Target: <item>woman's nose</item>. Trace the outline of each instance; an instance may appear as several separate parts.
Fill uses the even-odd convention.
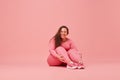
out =
[[[63,34],[64,34],[64,32],[60,33]]]

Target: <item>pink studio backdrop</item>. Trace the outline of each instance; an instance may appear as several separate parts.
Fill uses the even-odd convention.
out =
[[[71,37],[75,43],[76,45],[83,54],[83,58],[86,64],[96,63],[109,62],[119,62],[120,60],[120,9],[119,0],[0,0],[0,64],[42,64],[46,64],[46,60],[48,55],[49,55],[48,48],[48,42],[51,37],[55,34],[60,25],[65,25],[69,27],[70,31],[69,37]]]

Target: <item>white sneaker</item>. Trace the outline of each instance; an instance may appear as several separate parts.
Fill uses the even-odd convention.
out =
[[[79,65],[78,68],[79,69],[85,69],[85,66],[82,64],[83,65]]]
[[[70,69],[77,69],[77,66],[71,66],[67,65],[67,68]]]
[[[72,62],[71,61],[69,65],[67,65],[68,70],[69,69],[77,69],[79,67],[77,66]]]

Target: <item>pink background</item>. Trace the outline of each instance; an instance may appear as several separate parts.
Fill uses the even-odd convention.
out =
[[[53,36],[61,25],[65,25],[69,27],[70,31],[69,37],[74,41],[76,45],[83,54],[83,58],[86,65],[96,64],[119,63],[120,61],[120,1],[118,0],[0,0],[0,65],[25,64],[33,65],[37,65],[41,64],[42,67],[42,65],[47,66],[47,62],[46,61],[48,54],[49,56],[48,47],[48,43],[49,39]]]

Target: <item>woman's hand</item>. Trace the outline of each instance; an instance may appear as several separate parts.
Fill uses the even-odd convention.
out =
[[[62,62],[65,62],[64,56],[63,56],[59,54],[57,58]]]

